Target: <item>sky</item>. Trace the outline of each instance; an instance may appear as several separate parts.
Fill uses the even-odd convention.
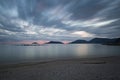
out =
[[[72,41],[78,39],[83,39],[88,40],[97,37],[109,38],[113,38],[120,37],[120,0],[0,0],[0,42],[11,42],[30,41],[52,41],[50,40],[59,41]]]

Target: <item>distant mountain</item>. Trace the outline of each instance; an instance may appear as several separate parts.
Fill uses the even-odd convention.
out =
[[[100,44],[103,43],[107,43],[111,42],[111,39],[105,38],[95,38],[91,40],[90,39],[89,43],[96,43]]]
[[[113,38],[115,39],[110,39],[113,41],[106,43],[103,44],[107,45],[119,45],[120,47],[120,38]]]
[[[85,43],[98,44],[108,44],[109,45],[116,44],[114,45],[119,44],[120,46],[120,38],[115,38],[111,39],[107,38],[95,38],[89,41],[83,40],[76,40],[68,44],[80,44]]]
[[[120,43],[120,38],[115,38],[111,39],[107,38],[95,38],[91,40],[90,39],[89,43],[93,43],[102,44],[115,44]]]
[[[45,44],[64,44],[62,42],[58,41],[51,41],[47,43]]]
[[[89,43],[85,40],[76,40],[70,43],[71,44],[78,44],[85,43]]]
[[[120,38],[115,38],[115,43],[119,43],[120,45]]]

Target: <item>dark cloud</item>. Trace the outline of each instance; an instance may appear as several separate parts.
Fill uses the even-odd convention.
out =
[[[120,13],[119,15],[120,9],[120,0],[72,0],[0,0],[0,40],[1,42],[10,41],[32,40],[74,40],[80,38],[88,39],[92,37],[110,37],[108,38],[115,37],[119,37],[120,31],[119,33],[120,27]]]

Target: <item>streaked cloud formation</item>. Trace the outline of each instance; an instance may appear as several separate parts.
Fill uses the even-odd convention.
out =
[[[54,40],[69,41],[77,39],[88,39],[96,37],[106,37],[110,38],[115,37],[120,37],[120,0],[110,0],[0,0],[0,42],[15,41],[34,40]]]

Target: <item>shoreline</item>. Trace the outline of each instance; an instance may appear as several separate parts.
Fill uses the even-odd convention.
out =
[[[79,58],[65,59],[55,59],[51,60],[39,61],[28,62],[16,63],[4,64],[0,64],[0,71],[2,71],[8,69],[12,69],[22,67],[26,67],[29,66],[27,67],[31,66],[40,65],[50,63],[55,63],[59,62],[62,63],[67,62],[65,63],[69,62],[67,63],[71,62],[72,63],[76,62],[80,64],[120,64],[120,56],[111,56],[107,57],[103,57],[91,58]]]
[[[117,56],[110,57],[92,58],[73,59],[56,60],[50,61],[39,62],[35,62],[23,63],[17,64],[1,65],[0,68],[0,80],[120,80],[120,56],[116,57]]]

